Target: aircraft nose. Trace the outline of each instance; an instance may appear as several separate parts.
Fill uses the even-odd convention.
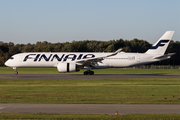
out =
[[[4,64],[7,66],[9,65],[8,59]]]

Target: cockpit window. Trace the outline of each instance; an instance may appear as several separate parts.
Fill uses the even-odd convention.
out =
[[[14,59],[14,57],[10,57],[9,59]]]

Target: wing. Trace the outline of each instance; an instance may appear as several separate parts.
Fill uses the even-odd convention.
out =
[[[76,61],[77,64],[83,66],[89,66],[93,67],[97,62],[101,62],[101,61],[105,59],[103,58],[105,58],[117,55],[122,49],[118,49],[117,51],[108,55],[104,56],[97,57],[93,58],[86,59],[84,60]]]

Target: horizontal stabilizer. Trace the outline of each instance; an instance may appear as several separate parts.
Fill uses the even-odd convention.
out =
[[[168,59],[173,55],[177,53],[170,53],[163,55],[154,57],[154,59]]]

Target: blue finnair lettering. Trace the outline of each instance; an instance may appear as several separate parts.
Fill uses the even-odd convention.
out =
[[[37,54],[36,59],[35,57],[34,61],[37,61],[40,55],[41,54]]]
[[[162,43],[166,43],[170,41],[168,40],[161,40],[155,45],[157,46],[153,46],[149,49],[156,49],[160,46],[164,46],[165,44]]]
[[[88,54],[84,56],[83,59],[92,58],[96,56],[93,54]]]
[[[40,62],[43,57],[45,61],[49,61],[49,60],[52,55],[51,53],[50,56],[48,58],[44,55],[46,54],[41,55],[41,57],[39,59]]]
[[[81,54],[77,55],[76,54],[72,54],[64,55],[66,54],[61,54],[61,56],[60,56],[57,54],[48,54],[50,55],[42,54],[30,54],[26,55],[23,61],[25,62],[29,59],[33,59],[34,62],[41,61],[43,60],[49,62],[47,61],[51,61],[51,62],[55,60],[60,61],[64,60],[62,61],[64,62],[68,60],[74,61],[77,60],[86,59],[93,58],[96,56],[93,54],[84,54],[86,55]]]
[[[67,59],[72,59],[73,62],[76,58],[76,55],[74,54],[68,54],[70,55],[66,55],[63,61],[67,61]],[[69,56],[70,56],[70,57],[69,58]]]
[[[37,54],[30,54],[26,56],[23,61],[27,61],[27,59],[32,59],[34,58],[28,56],[35,56]]]
[[[53,61],[55,57],[58,61],[61,61],[63,58],[65,54],[62,55],[61,58],[56,54],[52,57],[51,61]]]
[[[83,54],[80,54],[78,58],[76,59],[79,60],[82,58]]]

